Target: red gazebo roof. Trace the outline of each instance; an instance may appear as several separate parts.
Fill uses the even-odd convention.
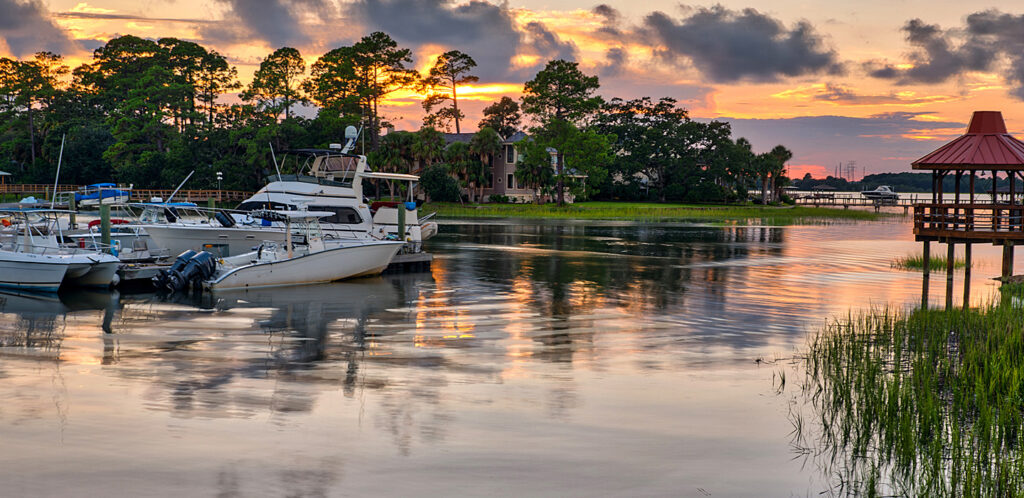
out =
[[[1024,143],[1008,134],[1000,111],[975,111],[966,133],[912,163],[912,169],[947,170],[1024,170]]]

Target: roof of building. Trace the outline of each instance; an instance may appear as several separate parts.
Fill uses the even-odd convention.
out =
[[[975,111],[966,133],[912,163],[912,169],[949,170],[1024,170],[1024,143],[1008,134],[1002,115],[999,111]]]
[[[446,145],[449,145],[455,142],[470,143],[475,133],[444,133],[443,136]]]
[[[522,131],[517,131],[510,136],[504,139],[504,142],[509,143],[514,143],[522,140],[527,137],[526,133]]]

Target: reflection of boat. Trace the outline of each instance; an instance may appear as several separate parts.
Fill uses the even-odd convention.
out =
[[[878,200],[894,200],[898,199],[898,194],[893,191],[889,186],[882,185],[873,190],[863,191],[862,190],[861,195],[869,199]]]
[[[75,192],[75,200],[78,206],[93,206],[101,204],[107,204],[124,203],[129,202],[132,190],[131,187],[125,188],[119,188],[116,184],[110,183],[99,183],[82,187],[79,192]]]
[[[331,212],[301,211],[262,211],[254,214],[262,218],[286,222],[285,235],[286,239],[283,245],[270,241],[263,242],[256,251],[219,260],[217,273],[206,285],[213,290],[224,289],[292,285],[327,282],[381,273],[404,244],[400,241],[324,240],[317,218],[331,215]]]
[[[27,313],[58,314],[76,311],[91,310],[104,310],[116,305],[119,299],[119,292],[113,291],[86,289],[76,289],[72,292],[63,292],[57,293],[26,290],[5,289],[0,291],[0,313],[10,313],[23,314]]]

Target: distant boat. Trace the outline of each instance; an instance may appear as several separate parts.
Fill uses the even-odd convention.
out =
[[[876,200],[896,200],[900,196],[892,190],[890,186],[882,185],[873,190],[863,191],[862,190],[861,195],[869,199]]]
[[[79,191],[75,193],[75,200],[77,205],[82,206],[93,206],[101,204],[112,204],[125,203],[129,202],[132,190],[131,187],[126,188],[119,188],[115,183],[98,183],[82,187]]]

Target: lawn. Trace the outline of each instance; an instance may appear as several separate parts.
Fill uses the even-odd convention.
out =
[[[581,202],[560,207],[552,203],[540,205],[530,204],[482,204],[432,203],[422,208],[422,212],[437,211],[440,218],[493,218],[616,220],[661,221],[740,222],[750,220],[759,220],[766,224],[784,225],[826,220],[875,220],[884,215],[862,210],[793,206],[721,205],[672,204],[628,202]]]

